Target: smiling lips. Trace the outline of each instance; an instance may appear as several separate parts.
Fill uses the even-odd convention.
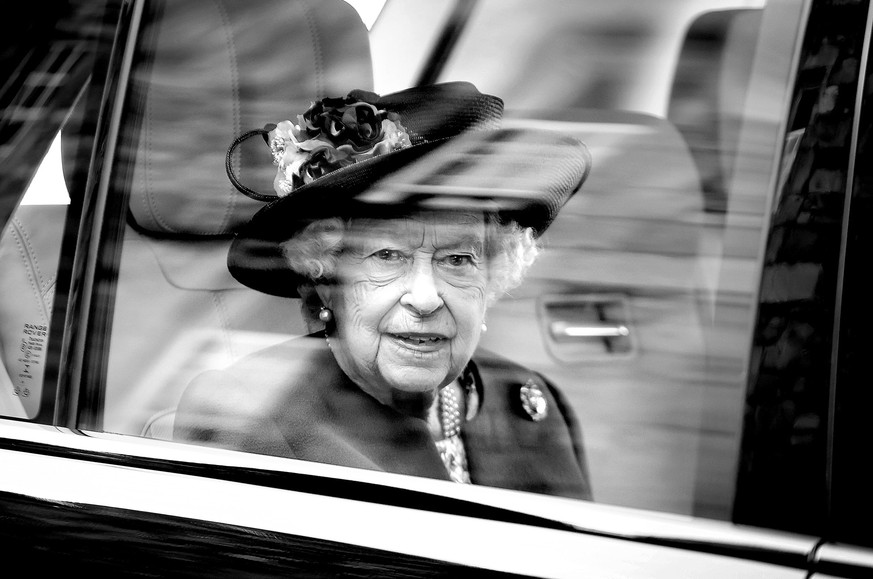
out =
[[[447,341],[447,337],[437,334],[424,334],[414,333],[412,334],[389,334],[393,339],[409,347],[421,348],[423,347],[427,348],[441,345],[443,342]]]

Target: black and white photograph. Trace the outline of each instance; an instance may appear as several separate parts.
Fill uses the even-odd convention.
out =
[[[866,219],[873,221],[873,5],[867,0],[46,0],[12,7],[0,25],[0,538],[10,577],[62,572],[85,577],[203,578],[374,577],[824,579],[873,577],[873,477],[866,465],[873,390],[857,362],[873,350],[873,307],[859,299],[873,290],[864,268]]]

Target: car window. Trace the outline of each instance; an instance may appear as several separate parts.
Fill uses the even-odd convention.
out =
[[[668,94],[687,99],[689,72],[675,64],[685,36],[693,36],[709,10],[682,11],[659,27],[644,18],[635,24],[620,16],[626,8],[578,10],[575,25],[563,3],[543,12],[542,32],[522,35],[492,23],[514,17],[516,7],[482,1],[471,14],[436,81],[471,81],[483,92],[500,95],[505,105],[505,125],[523,130],[540,127],[570,133],[588,145],[594,164],[591,177],[545,235],[547,247],[522,286],[489,308],[484,346],[539,373],[559,388],[578,420],[596,501],[682,513],[698,510],[698,479],[722,475],[700,469],[700,447],[723,445],[722,457],[708,461],[727,473],[734,469],[736,434],[702,429],[706,353],[703,340],[711,280],[704,249],[715,242],[722,213],[707,210],[696,163],[676,122],[666,117]],[[237,135],[307,108],[316,90],[345,92],[349,86],[391,93],[402,85],[375,87],[378,74],[394,73],[384,48],[366,60],[368,44],[378,48],[383,31],[410,6],[387,4],[369,32],[346,5],[337,2],[324,25],[334,27],[344,42],[321,46],[323,78],[310,78],[311,61],[263,80],[254,73],[288,65],[287,52],[311,50],[309,37],[277,40],[283,33],[274,5],[247,12],[248,29],[237,28],[242,15],[205,12],[198,20],[231,31],[241,52],[231,59],[219,48],[177,31],[190,28],[197,5],[146,10],[132,73],[117,173],[124,176],[112,189],[129,197],[117,280],[111,282],[114,296],[104,382],[85,380],[98,404],[92,426],[111,432],[171,438],[176,406],[191,382],[205,370],[225,367],[251,353],[307,333],[298,302],[248,291],[227,274],[229,235],[261,206],[232,189],[223,166],[227,146]],[[760,4],[721,22],[725,52],[756,42]],[[432,36],[420,36],[418,75],[441,40],[437,22],[452,23],[452,13],[430,21],[420,12],[415,18]],[[607,63],[584,50],[588,39],[621,37],[633,39]],[[652,67],[661,70],[657,93],[633,94]],[[719,497],[707,497],[707,506],[727,519],[730,497],[727,487]],[[565,34],[586,57],[567,55],[562,66],[541,66],[566,51]],[[257,190],[258,179],[241,156],[238,178]],[[602,72],[577,66],[572,75],[560,74],[573,62],[602,67]],[[724,423],[740,420],[741,405],[736,403]],[[572,335],[574,327],[600,332],[592,337]],[[286,19],[297,24],[299,8],[288,6]],[[664,44],[659,61],[644,46]],[[203,99],[216,103],[207,117],[201,113]],[[498,61],[487,47],[508,46]],[[796,31],[787,31],[782,41],[790,46]],[[750,75],[750,61],[735,63]],[[517,43],[494,37],[517,34]],[[500,68],[514,75],[487,76]]]
[[[3,291],[0,300],[0,415],[83,431],[205,446],[437,478],[589,500],[599,503],[820,535],[832,508],[851,519],[850,508],[831,501],[831,489],[861,490],[849,455],[831,454],[835,440],[859,437],[863,397],[854,365],[858,350],[840,349],[840,364],[832,368],[833,337],[861,332],[863,252],[843,251],[843,215],[863,244],[865,138],[859,74],[868,30],[868,3],[761,0],[536,2],[390,0],[369,5],[341,1],[216,3],[151,0],[107,8],[87,71],[64,72],[78,88],[57,102],[57,120],[3,163],[27,159],[0,243]],[[362,100],[430,83],[472,86],[501,100],[500,137],[463,140],[467,149],[438,148],[444,162],[390,174],[404,185],[378,189],[367,199],[382,200],[382,210],[320,226],[346,234],[335,279],[307,293],[245,277],[249,263],[304,253],[269,236],[270,248],[234,257],[256,214],[265,228],[295,223],[299,215],[262,211],[274,198],[275,123],[301,123],[314,102],[358,90]],[[472,364],[461,364],[456,397],[415,412],[413,421],[374,391],[354,391],[373,367],[335,354],[348,337],[329,330],[346,306],[321,309],[346,280],[380,289],[355,304],[364,322],[398,272],[412,271],[423,254],[446,285],[440,299],[462,312],[453,323],[479,338]],[[473,190],[490,191],[488,201],[532,194],[547,178],[548,168],[567,157],[581,186],[538,238],[543,248],[518,286],[479,309],[478,268],[506,225],[465,197],[476,216],[444,237],[439,212]],[[452,331],[393,327],[390,338],[419,357],[404,377],[412,384]],[[448,191],[453,201],[434,202],[412,230],[385,200],[438,199]],[[499,170],[477,172],[484,151],[507,155]],[[849,182],[854,192],[850,212],[840,196]],[[318,358],[318,371],[299,372],[304,361]],[[410,249],[411,237],[437,240]],[[867,543],[860,530],[845,539]],[[482,385],[505,384],[498,394]]]

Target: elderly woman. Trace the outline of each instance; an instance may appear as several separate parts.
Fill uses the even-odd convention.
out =
[[[278,168],[272,196],[258,193],[239,182],[228,160],[228,173],[234,185],[247,195],[269,202],[235,237],[228,258],[230,272],[245,285],[270,294],[299,298],[313,333],[254,354],[224,370],[201,374],[186,390],[177,413],[174,438],[254,452],[383,471],[589,499],[591,495],[576,420],[556,388],[539,375],[478,347],[489,304],[519,283],[538,252],[538,238],[585,179],[591,162],[585,147],[576,140],[540,131],[508,131],[497,128],[503,102],[466,83],[445,83],[382,96],[356,90],[344,98],[320,100],[296,120],[242,135],[230,149],[254,134],[264,134]]]

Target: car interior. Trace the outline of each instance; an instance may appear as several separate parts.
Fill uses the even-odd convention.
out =
[[[133,74],[127,117],[139,124],[130,142],[129,213],[120,265],[107,374],[102,428],[108,431],[171,438],[173,408],[187,383],[200,372],[238,358],[255,350],[305,332],[297,303],[248,290],[229,275],[226,264],[229,234],[263,205],[240,194],[231,185],[223,166],[229,144],[241,133],[281,119],[276,116],[307,108],[312,99],[337,93],[352,83],[368,90],[373,85],[366,30],[354,9],[343,1],[314,3],[262,1],[240,4],[201,1],[153,3],[139,49],[141,56]],[[238,171],[239,178],[252,186],[270,192],[270,182]],[[263,143],[258,143],[241,154],[264,155]]]

